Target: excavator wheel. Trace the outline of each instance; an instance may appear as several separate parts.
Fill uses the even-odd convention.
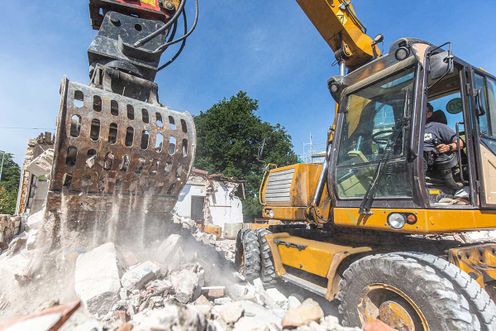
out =
[[[268,234],[271,234],[271,232],[265,228],[256,229],[256,233],[258,238],[261,255],[261,278],[263,282],[267,284],[271,284],[275,283],[276,277],[272,254],[270,247],[266,238],[264,237]]]
[[[354,262],[344,271],[342,279],[339,284],[339,311],[343,319],[343,323],[348,326],[360,326],[377,318],[397,330],[450,330],[480,330],[485,331],[496,330],[496,307],[487,294],[470,276],[445,260],[429,254],[404,252],[370,255]]]
[[[238,232],[236,243],[235,264],[240,274],[244,277],[246,281],[251,281],[259,277],[260,277],[261,266],[260,259],[260,249],[258,239],[256,232],[250,229],[243,229]]]

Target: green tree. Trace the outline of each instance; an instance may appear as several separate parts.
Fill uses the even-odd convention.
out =
[[[254,217],[260,216],[261,207],[258,201],[258,191],[265,166],[269,163],[274,163],[280,166],[296,163],[297,158],[292,149],[291,137],[280,124],[273,125],[261,120],[255,113],[258,109],[258,102],[249,97],[245,92],[241,91],[228,99],[223,99],[205,112],[202,112],[194,118],[197,131],[197,150],[195,166],[213,173],[217,172],[247,181],[245,187],[247,196],[243,204],[243,210],[246,220],[250,220]]]
[[[4,157],[3,167],[1,176],[0,181],[0,214],[14,214],[16,205],[18,188],[20,176],[20,167],[13,161],[12,154],[6,153]],[[2,156],[0,153],[0,163]]]

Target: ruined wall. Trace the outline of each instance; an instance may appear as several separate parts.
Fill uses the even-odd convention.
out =
[[[33,185],[36,185],[36,180],[33,180],[33,176],[28,169],[28,165],[37,157],[54,146],[54,142],[52,134],[50,132],[46,132],[39,135],[37,138],[29,140],[22,169],[16,213],[18,215],[24,215],[30,207],[30,197],[33,197],[34,193],[33,189]],[[43,184],[39,185],[43,187]]]
[[[17,216],[13,216],[4,214],[0,214],[0,250],[6,249],[9,243],[13,238],[13,237],[19,233],[20,226],[21,222],[21,217]]]

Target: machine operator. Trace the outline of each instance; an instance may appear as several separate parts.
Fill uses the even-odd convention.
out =
[[[446,118],[442,111],[435,112],[432,105],[429,103],[427,104],[426,123],[424,137],[424,155],[427,167],[426,170],[430,173],[432,177],[442,180],[447,187],[453,190],[460,190],[464,185],[455,181],[453,177],[454,171],[458,164],[455,152],[463,148],[463,142],[460,138],[457,142],[457,135],[446,123]]]

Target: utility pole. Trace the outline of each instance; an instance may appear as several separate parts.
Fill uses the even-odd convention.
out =
[[[0,164],[0,183],[2,179],[3,170],[3,166],[6,152],[1,150],[0,151],[1,154],[2,152],[2,156]]]

